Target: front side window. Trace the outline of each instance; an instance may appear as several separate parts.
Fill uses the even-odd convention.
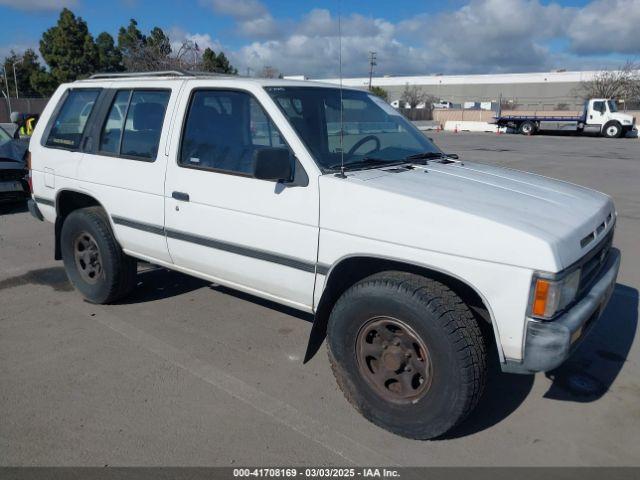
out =
[[[225,172],[247,175],[252,175],[254,154],[258,149],[273,147],[288,148],[279,131],[255,98],[246,92],[215,90],[196,90],[192,97],[183,134],[179,159],[179,164],[186,167],[210,169]]]
[[[58,114],[52,127],[46,142],[47,146],[75,149],[79,147],[82,136],[89,116],[94,106],[100,91],[93,89],[76,89],[69,92]]]
[[[145,159],[154,159],[157,154],[166,108],[170,95],[170,91],[120,90],[115,96],[103,127],[100,139],[100,151],[128,157],[133,157]]]
[[[596,101],[598,102],[594,102],[593,106],[594,110],[600,112],[600,113],[604,113],[606,110],[605,106],[605,102],[601,101]]]
[[[346,90],[335,88],[311,87],[271,87],[266,89],[278,105],[309,150],[323,171],[333,171],[339,168],[343,159],[346,165],[370,161],[380,165],[401,161],[411,155],[428,152],[440,152],[427,138],[399,113],[383,100],[364,91]]]
[[[607,104],[610,112],[614,113],[618,111],[616,103],[614,100],[611,100],[607,101]]]

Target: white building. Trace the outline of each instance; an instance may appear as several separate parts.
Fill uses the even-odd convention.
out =
[[[407,84],[421,86],[425,92],[444,102],[450,102],[455,105],[462,105],[466,102],[498,102],[500,97],[517,105],[521,108],[531,108],[552,110],[563,104],[572,109],[580,108],[583,102],[579,90],[581,83],[593,79],[597,71],[555,71],[551,72],[471,75],[392,76],[373,77],[372,85],[384,88],[389,94],[389,101],[394,102],[400,98],[403,90]],[[346,78],[342,80],[344,86],[367,88],[369,83],[369,77]],[[337,84],[341,81],[337,78],[319,79],[318,80]]]

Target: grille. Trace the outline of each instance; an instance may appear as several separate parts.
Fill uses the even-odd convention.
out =
[[[23,170],[0,170],[0,181],[23,180],[27,173]]]
[[[612,244],[614,229],[612,228],[605,238],[580,261],[582,270],[578,292],[579,297],[590,287],[600,272],[607,259]]]

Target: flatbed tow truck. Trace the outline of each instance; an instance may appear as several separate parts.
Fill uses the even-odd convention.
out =
[[[554,132],[574,132],[578,134],[597,134],[609,138],[618,138],[623,137],[634,128],[635,118],[629,115],[618,112],[615,100],[596,98],[586,101],[581,115],[546,115],[542,112],[530,115],[504,114],[499,110],[493,123],[501,127],[506,127],[525,135],[532,135],[537,133]]]

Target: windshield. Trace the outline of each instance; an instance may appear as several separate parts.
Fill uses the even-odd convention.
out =
[[[341,123],[340,104],[341,94],[339,88],[307,87],[268,87],[267,91],[278,105],[309,150],[323,171],[336,171],[339,167],[343,151],[345,165],[369,167],[371,162],[379,166],[404,160],[407,156],[428,152],[441,152],[438,148],[414,126],[382,99],[364,91],[342,90],[342,112],[343,134],[341,149],[340,128]]]
[[[614,100],[611,100],[607,101],[608,106],[611,113],[614,113],[618,111],[616,103]]]
[[[8,141],[12,140],[12,138],[4,129],[0,128],[0,144],[3,144]]]

